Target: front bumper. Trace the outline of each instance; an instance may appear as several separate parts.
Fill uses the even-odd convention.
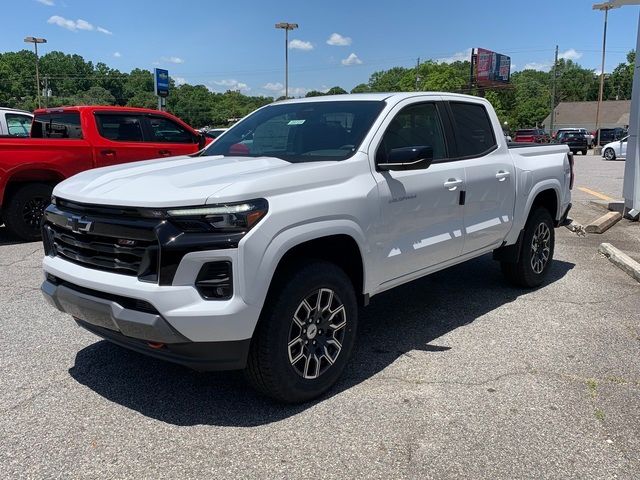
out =
[[[192,342],[174,329],[150,303],[118,295],[111,295],[81,287],[49,275],[42,285],[41,289],[46,300],[53,306],[62,312],[71,314],[79,325],[95,334],[123,347],[148,355],[199,370],[222,370],[241,369],[245,367],[251,339],[230,341]]]

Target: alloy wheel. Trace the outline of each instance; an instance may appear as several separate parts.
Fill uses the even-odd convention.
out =
[[[321,288],[306,297],[298,306],[293,316],[289,332],[287,349],[290,363],[298,375],[306,379],[316,379],[328,370],[336,361],[342,350],[347,324],[347,316],[345,306],[333,290],[326,288]]]
[[[534,233],[531,244],[531,267],[536,274],[542,273],[548,262],[550,257],[550,246],[551,232],[547,224],[543,222],[538,225]]]
[[[33,197],[26,202],[22,210],[22,214],[25,225],[32,229],[37,230],[40,228],[40,224],[44,213],[44,211],[48,204],[48,199],[41,197]]]

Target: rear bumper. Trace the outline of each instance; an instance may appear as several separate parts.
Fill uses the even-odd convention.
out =
[[[123,297],[102,295],[65,283],[57,284],[47,278],[42,285],[41,289],[46,301],[62,312],[72,315],[79,325],[95,334],[123,347],[157,358],[176,363],[198,370],[226,370],[241,369],[245,367],[251,339],[214,342],[192,342],[178,332],[149,304],[140,304],[138,308],[129,308],[128,301],[136,301]]]

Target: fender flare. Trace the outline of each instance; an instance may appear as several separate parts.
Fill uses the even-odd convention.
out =
[[[241,257],[239,266],[245,279],[245,287],[244,298],[246,303],[263,305],[276,270],[284,256],[293,248],[305,242],[335,235],[345,235],[351,237],[356,243],[360,252],[363,268],[363,293],[368,292],[367,274],[370,270],[369,262],[371,256],[366,254],[370,252],[365,234],[355,221],[343,218],[338,219],[324,219],[291,226],[279,232],[269,243],[264,251],[256,253],[262,258],[250,258],[246,254]],[[257,264],[257,268],[250,268],[251,264]],[[247,254],[249,249],[243,249]]]

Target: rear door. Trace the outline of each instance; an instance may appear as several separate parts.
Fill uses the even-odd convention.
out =
[[[193,132],[178,123],[167,117],[159,115],[147,115],[145,118],[145,134],[148,145],[155,149],[158,157],[164,157],[189,154],[198,151],[198,139]]]
[[[159,157],[153,146],[144,141],[144,118],[142,114],[122,112],[95,112],[94,116],[99,137],[94,142],[95,155],[97,167],[113,165]]]
[[[462,253],[466,254],[493,246],[499,246],[507,235],[512,226],[515,201],[515,174],[512,156],[504,142],[499,143],[494,133],[499,125],[494,126],[484,103],[450,101],[449,108],[459,163],[464,166],[466,179],[464,205],[464,244]]]

